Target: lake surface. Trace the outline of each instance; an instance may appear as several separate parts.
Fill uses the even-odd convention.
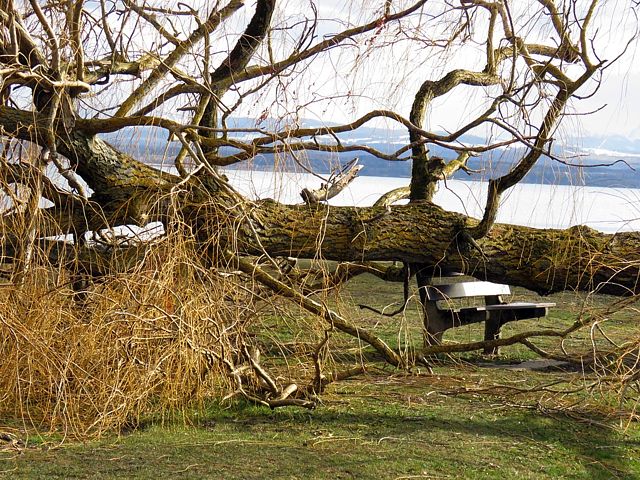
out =
[[[587,225],[598,230],[611,233],[619,231],[640,231],[640,189],[622,189],[595,187],[527,184],[519,184],[503,195],[498,217],[499,222],[542,228],[566,228],[577,224]],[[301,203],[300,191],[304,188],[318,188],[323,181],[310,174],[278,172],[230,170],[225,172],[234,186],[242,193],[253,198],[271,198],[286,203]],[[440,186],[434,202],[448,210],[463,213],[477,218],[481,217],[486,197],[487,183],[451,180]],[[330,205],[345,205],[370,206],[383,194],[396,188],[408,185],[410,179],[363,176],[357,178],[339,195],[330,201]]]

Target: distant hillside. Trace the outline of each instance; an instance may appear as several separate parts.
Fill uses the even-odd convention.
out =
[[[544,157],[524,179],[524,183],[571,185],[582,185],[623,188],[640,188],[640,140],[631,141],[619,136],[601,138],[581,138],[575,145],[554,147],[554,155],[566,155],[567,163],[585,165],[581,168],[572,166]],[[167,133],[159,129],[146,127],[128,128],[116,134],[104,135],[105,139],[146,163],[157,164],[172,158],[179,150],[178,142],[168,142]],[[305,166],[319,173],[330,173],[335,167],[348,161],[357,156],[364,167],[360,175],[391,177],[410,177],[411,161],[386,161],[364,152],[332,153],[311,151],[297,156],[305,161]],[[363,144],[386,153],[392,153],[409,141],[405,131],[363,127],[356,131],[337,135],[343,144]],[[495,150],[471,159],[468,166],[473,170],[479,171],[472,177],[482,179],[494,177],[508,172],[516,161],[526,152],[519,145]],[[229,168],[246,169],[273,170],[275,161],[273,155],[260,155],[249,161]],[[291,156],[278,159],[278,168],[293,171],[304,170]],[[430,145],[430,153],[451,160],[455,153],[441,147]],[[248,119],[234,119],[229,128],[254,128],[254,122]],[[484,138],[468,135],[460,140],[466,144],[479,145],[484,144]],[[454,178],[463,179],[471,178],[464,172],[458,172]],[[305,123],[306,127],[322,126],[319,122],[310,121]],[[220,151],[225,155],[235,152],[230,147]]]

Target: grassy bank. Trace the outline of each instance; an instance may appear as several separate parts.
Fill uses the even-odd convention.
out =
[[[216,407],[209,409],[195,426],[151,425],[131,435],[83,444],[66,444],[59,449],[50,443],[35,445],[19,453],[2,452],[2,478],[228,478],[249,479],[274,478],[532,478],[640,478],[640,436],[635,426],[625,433],[591,423],[579,415],[551,414],[516,406],[519,398],[506,399],[469,394],[452,396],[443,393],[441,382],[428,377],[393,377],[372,375],[364,380],[346,382],[330,390],[323,406],[314,412],[278,411],[242,405],[227,409]],[[457,373],[463,376],[489,375],[475,367],[466,367]]]
[[[84,443],[64,441],[62,437],[49,435],[25,437],[16,423],[0,428],[19,441],[0,443],[0,478],[305,478],[640,478],[640,429],[619,411],[619,400],[614,387],[596,383],[593,372],[548,368],[537,371],[520,368],[516,363],[536,356],[523,346],[505,348],[500,358],[489,359],[473,353],[432,360],[433,373],[418,369],[409,374],[373,368],[365,375],[331,385],[315,411],[271,410],[242,403],[207,403],[201,409],[177,414],[170,419],[146,418],[136,431]],[[390,319],[344,304],[341,312],[385,338],[391,344],[418,349],[421,343],[420,311],[411,304],[403,316]],[[637,327],[635,311],[632,307],[602,320],[603,334],[590,328],[565,341],[565,349],[578,351],[634,337]],[[597,311],[614,299],[563,294],[553,298],[559,304],[546,319],[508,324],[505,334],[526,330],[534,325],[559,329],[571,323],[582,311]],[[399,287],[365,275],[351,282],[343,294],[356,304],[363,303],[380,308],[402,299]],[[355,357],[366,360],[373,352],[335,342],[334,362],[351,365]],[[481,338],[481,325],[453,329],[444,338],[449,342],[472,341]],[[549,351],[560,351],[558,340],[542,339],[538,345]],[[273,338],[296,334],[278,327],[279,318],[273,317]],[[531,298],[528,292],[516,291],[518,298]]]

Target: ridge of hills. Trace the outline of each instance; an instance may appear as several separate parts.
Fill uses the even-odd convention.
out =
[[[563,162],[544,156],[524,178],[523,183],[590,186],[622,188],[640,188],[640,139],[633,140],[617,135],[608,137],[585,137],[577,139],[571,144],[555,144],[552,151],[555,156],[562,156]],[[108,134],[101,137],[148,164],[169,164],[171,158],[177,154],[181,144],[175,141],[169,141],[166,131],[151,127],[129,127],[115,134]],[[408,178],[411,173],[411,160],[386,161],[363,151],[343,153],[308,151],[297,157],[304,158],[305,166],[320,174],[326,174],[357,156],[364,167],[359,175]],[[470,176],[460,170],[453,178],[464,180],[475,179],[484,180],[507,173],[518,159],[524,155],[525,148],[515,145],[496,149],[471,158],[468,163],[469,168],[477,172]],[[368,127],[362,127],[355,131],[338,134],[339,141],[345,145],[363,144],[388,154],[409,143],[407,131]],[[292,156],[259,155],[250,161],[225,168],[232,169],[272,170],[276,167],[289,171],[304,171]],[[246,118],[235,118],[229,122],[229,128],[255,128],[255,120]],[[429,145],[430,153],[448,160],[455,157],[455,152],[435,145]],[[464,135],[461,140],[467,145],[483,145],[487,141],[479,136]],[[319,127],[327,124],[311,120],[304,123],[305,127]],[[229,155],[237,151],[229,146],[221,149],[221,155]],[[275,122],[268,120],[260,125],[265,128],[273,128]],[[239,132],[238,136],[248,139],[257,134]]]

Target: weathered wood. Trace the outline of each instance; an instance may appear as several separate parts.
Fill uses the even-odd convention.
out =
[[[346,188],[357,176],[359,172],[364,166],[358,164],[358,159],[356,158],[347,164],[336,174],[331,177],[326,184],[323,183],[318,189],[312,190],[305,187],[301,192],[301,196],[306,203],[311,204],[326,201],[336,196]]]
[[[250,228],[246,225],[236,230],[238,245],[244,253],[259,254],[265,249],[270,255],[349,261],[395,260],[436,266],[443,270],[461,271],[480,279],[524,287],[543,295],[569,289],[592,290],[615,295],[640,294],[640,232],[604,234],[587,227],[572,227],[567,230],[541,229],[496,223],[486,237],[476,242],[481,252],[463,241],[460,231],[475,221],[460,214],[448,212],[430,202],[419,202],[387,208],[372,208],[313,206],[289,206],[270,201],[256,203],[253,212],[258,221]]]

